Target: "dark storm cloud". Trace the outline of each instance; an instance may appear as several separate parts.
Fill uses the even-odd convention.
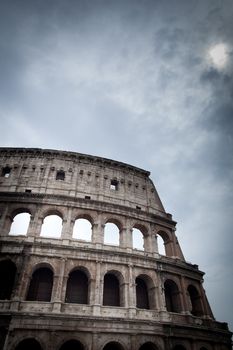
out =
[[[232,265],[232,172],[233,68],[232,63],[233,3],[229,0],[220,3],[216,0],[197,1],[191,0],[158,1],[120,0],[53,0],[44,1],[38,0],[0,1],[0,113],[2,146],[25,146],[64,149],[99,155],[124,161],[150,170],[166,209],[173,214],[178,223],[177,234],[187,259],[199,264],[206,272],[207,294],[213,303],[216,318],[233,323],[231,310],[226,306],[231,304],[231,296],[226,293],[224,306],[220,285],[224,285],[226,290],[233,290],[232,281],[229,277]],[[210,48],[219,43],[226,43],[228,59],[224,67],[220,68],[213,64],[209,55]]]

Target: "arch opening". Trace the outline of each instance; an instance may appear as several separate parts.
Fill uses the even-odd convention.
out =
[[[120,242],[120,232],[118,227],[115,223],[111,222],[107,222],[105,225],[104,232],[104,244],[111,245],[115,245],[119,246]]]
[[[62,170],[58,170],[56,174],[56,180],[60,180],[64,181],[65,179],[65,172]]]
[[[5,260],[0,262],[0,282],[1,280],[0,289],[0,299],[3,300],[10,300],[11,298],[12,293],[15,279],[16,275],[16,267],[14,263],[11,261],[9,260]]]
[[[104,347],[103,350],[124,350],[124,349],[120,343],[116,342],[111,342],[107,343]]]
[[[163,238],[158,233],[157,237],[158,253],[161,255],[166,256],[165,242]]]
[[[42,350],[41,346],[38,341],[33,338],[23,339],[16,347],[15,350]]]
[[[149,298],[147,285],[143,279],[138,277],[136,279],[136,307],[142,309],[149,309]]]
[[[173,312],[178,313],[181,311],[181,307],[179,291],[177,284],[174,281],[170,280],[166,280],[164,284],[165,297],[166,307],[168,312]]]
[[[58,350],[84,350],[84,346],[83,345],[80,341],[72,339],[67,341],[60,347],[60,349]]]
[[[187,289],[188,291],[189,297],[190,299],[191,309],[190,311],[192,315],[197,316],[202,316],[203,314],[203,310],[201,301],[201,297],[199,294],[197,289],[193,285],[189,285]]]
[[[2,171],[1,176],[7,178],[9,177],[11,172],[11,168],[9,166],[5,166],[7,167],[2,168]]]
[[[80,270],[73,270],[69,275],[67,283],[65,302],[70,303],[84,304],[88,304],[88,278],[84,272]]]
[[[49,268],[43,267],[38,269],[33,273],[30,283],[28,291],[26,300],[29,301],[41,301],[50,302],[51,298],[52,291],[53,285],[53,273]]]
[[[108,273],[104,276],[104,280],[103,299],[103,305],[106,306],[120,306],[120,290],[119,281],[117,277],[113,274],[112,273]]]
[[[75,222],[73,230],[73,238],[87,241],[91,241],[92,239],[92,226],[91,222],[87,219],[83,218],[78,218],[80,219],[76,219]]]
[[[145,343],[141,346],[140,346],[139,350],[157,350],[157,346],[153,343],[151,342],[147,342]]]
[[[27,235],[27,233],[30,221],[31,215],[27,212],[22,212],[16,215],[15,216],[11,225],[9,235]]]
[[[137,228],[133,228],[132,232],[133,248],[134,249],[140,250],[144,251],[144,236],[141,230]]]
[[[40,236],[45,237],[56,238],[60,238],[62,229],[62,220],[60,216],[52,214],[53,215],[47,215],[44,219],[41,229],[41,231]]]

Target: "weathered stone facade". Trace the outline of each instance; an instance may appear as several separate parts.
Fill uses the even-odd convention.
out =
[[[1,175],[0,180],[0,237],[1,245],[0,268],[1,281],[0,294],[0,347],[5,350],[20,350],[24,349],[57,350],[73,349],[92,350],[156,350],[169,349],[204,350],[231,349],[231,335],[225,323],[219,323],[214,319],[203,288],[203,272],[199,271],[198,266],[186,262],[181,251],[175,232],[176,225],[171,215],[166,213],[147,171],[116,161],[76,153],[50,150],[14,148],[0,148]],[[51,215],[56,216],[62,220],[61,234],[57,238],[41,235],[41,229],[46,217]],[[91,225],[91,239],[87,240],[75,238],[73,234],[74,224],[79,219],[86,219]],[[11,228],[15,218],[23,213],[30,213],[30,221],[26,233],[18,232],[11,233]],[[113,223],[119,229],[119,245],[110,245],[105,243],[104,239],[106,223]],[[132,236],[135,228],[142,234],[144,241],[144,250],[134,249]],[[157,241],[159,235],[164,241],[166,255],[159,255]]]

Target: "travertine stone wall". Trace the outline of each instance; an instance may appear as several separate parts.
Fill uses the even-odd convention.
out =
[[[17,346],[27,339],[36,341],[41,350],[64,350],[66,341],[77,340],[77,349],[94,350],[108,349],[111,342],[112,349],[129,350],[172,349],[203,350],[230,349],[230,334],[226,325],[215,321],[203,288],[203,274],[197,266],[186,262],[183,255],[176,236],[176,224],[170,214],[166,213],[154,185],[149,177],[149,172],[117,161],[70,152],[35,149],[0,148],[0,242],[1,246],[0,265],[0,279],[1,277],[1,263],[10,262],[17,269],[10,297],[0,301],[1,328],[0,337],[0,346],[5,350],[18,350]],[[28,300],[27,296],[35,271],[46,268],[52,271],[53,281],[50,301]],[[71,303],[66,301],[67,283],[72,271],[82,271],[88,278],[87,304]],[[117,278],[119,285],[119,306],[112,306],[103,304],[105,276],[109,273]],[[62,220],[61,236],[54,238],[41,236],[41,228],[46,217],[51,214],[58,215]],[[87,218],[92,225],[92,234],[90,242],[73,238],[74,222],[79,218]],[[9,234],[12,223],[16,215],[25,212],[30,213],[30,222],[26,235]],[[119,230],[120,240],[117,246],[104,244],[105,225],[109,222],[115,223]],[[148,298],[148,308],[138,307],[138,281],[143,281]],[[144,239],[144,250],[135,249],[133,245],[132,234],[134,228],[140,229]],[[159,235],[164,241],[166,255],[161,255],[158,250],[157,239]],[[63,173],[64,178],[56,179],[59,172]]]

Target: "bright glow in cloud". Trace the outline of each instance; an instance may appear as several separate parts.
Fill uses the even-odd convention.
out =
[[[212,64],[218,68],[222,68],[226,65],[228,58],[228,52],[226,44],[222,43],[220,43],[218,44],[213,46],[209,51],[209,55],[212,61]]]

